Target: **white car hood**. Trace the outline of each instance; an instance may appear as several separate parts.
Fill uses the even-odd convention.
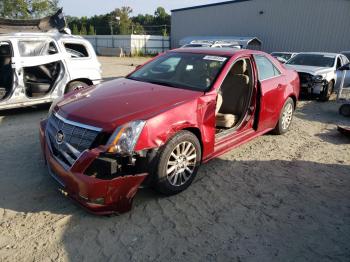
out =
[[[295,71],[299,72],[308,73],[314,75],[320,75],[332,72],[334,72],[334,70],[333,68],[329,68],[312,66],[297,65],[285,64],[285,66],[289,69],[295,70]]]

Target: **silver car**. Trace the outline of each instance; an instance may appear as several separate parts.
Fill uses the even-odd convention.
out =
[[[347,57],[341,54],[333,53],[309,52],[304,53],[300,53],[295,56],[288,61],[285,65],[288,69],[293,69],[299,73],[301,88],[301,93],[314,95],[318,96],[320,100],[325,101],[329,100],[331,95],[335,89],[335,87],[339,85],[339,81],[336,70],[350,62]]]

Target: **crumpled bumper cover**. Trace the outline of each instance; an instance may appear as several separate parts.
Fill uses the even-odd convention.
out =
[[[103,180],[85,175],[84,172],[91,163],[98,157],[101,152],[98,150],[90,150],[84,152],[71,168],[67,169],[53,156],[46,143],[45,134],[46,121],[42,121],[40,125],[40,141],[44,157],[50,173],[59,184],[61,191],[74,200],[91,213],[103,215],[117,213],[122,213],[130,211],[134,197],[139,187],[148,174],[146,173],[117,177],[110,180]]]

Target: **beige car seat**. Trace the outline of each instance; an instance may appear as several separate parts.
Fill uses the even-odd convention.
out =
[[[245,60],[239,60],[233,67],[224,81],[223,85],[221,87],[221,93],[218,94],[218,99],[216,111],[217,112],[216,119],[216,127],[231,128],[237,124],[240,118],[244,113],[246,101],[248,97],[249,93],[249,78],[246,74],[247,68],[247,64]],[[219,101],[222,101],[220,106]]]

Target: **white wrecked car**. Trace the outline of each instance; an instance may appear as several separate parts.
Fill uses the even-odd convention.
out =
[[[0,109],[5,109],[21,107],[51,102],[55,99],[70,91],[87,87],[101,82],[101,65],[98,61],[93,48],[89,42],[81,37],[69,35],[52,28],[56,24],[63,28],[62,21],[63,17],[60,12],[51,17],[40,20],[23,21],[21,24],[17,21],[2,19],[0,21],[0,33],[5,31],[5,34],[0,34]],[[41,27],[51,30],[46,33],[27,32],[23,33],[16,33],[16,31],[43,31]],[[52,20],[56,15],[56,20]]]
[[[329,100],[332,93],[337,82],[337,76],[336,71],[341,67],[350,62],[345,55],[333,53],[309,52],[304,53],[300,53],[288,60],[285,66],[290,69],[293,69],[298,72],[300,79],[301,93],[308,94],[313,94],[318,96],[320,100],[325,101]]]

